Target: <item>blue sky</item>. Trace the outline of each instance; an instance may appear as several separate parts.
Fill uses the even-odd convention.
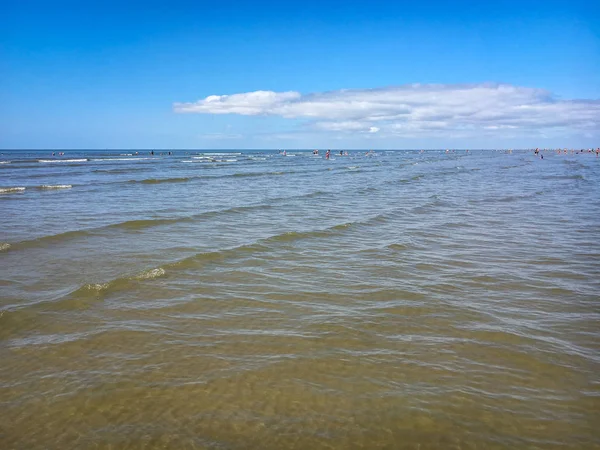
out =
[[[448,2],[328,1],[279,2],[83,2],[7,0],[0,15],[0,148],[418,148],[585,147],[600,146],[600,8],[591,1]]]

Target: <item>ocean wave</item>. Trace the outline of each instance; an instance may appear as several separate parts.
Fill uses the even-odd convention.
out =
[[[501,166],[501,169],[509,169],[523,167],[520,165],[508,165],[504,166]]]
[[[19,249],[28,248],[51,243],[57,243],[68,239],[72,239],[89,235],[91,230],[72,230],[74,231],[69,231],[52,235],[48,235],[42,236],[38,238],[27,240],[22,241],[12,244],[12,248],[15,250]]]
[[[24,187],[10,187],[6,188],[0,188],[0,194],[5,193],[12,193],[25,191],[27,189]]]
[[[301,231],[288,231],[260,239],[252,243],[213,251],[199,253],[169,264],[164,267],[173,270],[186,270],[213,261],[222,261],[230,258],[234,258],[251,253],[257,253],[268,252],[272,250],[274,245],[287,244],[307,239],[322,238],[337,234],[346,229],[354,226],[367,224],[371,221],[376,220],[380,220],[382,215],[377,215],[363,221],[347,222],[320,229]]]
[[[173,224],[179,222],[187,220],[190,216],[179,218],[169,218],[147,219],[142,219],[126,221],[118,223],[108,225],[104,227],[100,227],[94,230],[110,229],[114,229],[137,230],[163,225]]]
[[[409,178],[402,178],[398,180],[391,180],[388,182],[385,183],[387,184],[395,184],[396,182],[405,183],[415,182],[420,180],[425,176],[421,174],[419,175],[415,175]]]
[[[268,203],[261,203],[253,205],[231,207],[229,208],[206,211],[191,215],[178,217],[168,218],[138,219],[104,225],[98,227],[78,230],[74,230],[56,234],[43,236],[35,239],[21,241],[13,244],[11,248],[15,250],[19,249],[35,247],[40,245],[60,243],[67,240],[90,236],[110,230],[119,229],[127,231],[144,229],[158,226],[189,222],[202,219],[207,219],[225,214],[240,214],[255,210],[263,210],[276,207],[277,202],[287,202],[291,198],[312,198],[324,195],[329,195],[324,191],[316,191],[311,193],[288,197],[282,197],[273,199]]]
[[[139,180],[130,180],[127,182],[132,183],[150,184],[171,183],[179,183],[191,181],[192,177],[179,177],[177,178],[154,178]]]
[[[242,153],[240,152],[213,152],[209,153],[201,153],[201,155],[220,156],[233,156],[242,155]]]
[[[72,185],[42,185],[37,188],[39,189],[45,190],[60,189],[68,189],[72,188]]]
[[[54,159],[50,160],[42,159],[38,160],[38,162],[43,163],[65,163],[82,162],[86,162],[90,160],[86,158],[84,159]]]
[[[0,161],[0,164],[9,164],[12,162],[10,161]]]
[[[109,283],[95,283],[91,284],[85,284],[81,289],[89,291],[101,291],[106,289],[109,287]]]
[[[579,175],[556,175],[544,176],[543,179],[546,180],[585,180],[585,176],[577,174]]]
[[[164,276],[167,272],[161,267],[157,268],[146,271],[134,276],[133,279],[140,280],[152,279]]]
[[[92,159],[91,161],[95,162],[112,161],[128,161],[147,160],[155,159],[157,158],[147,157],[143,157],[139,158],[137,157],[135,158],[102,158]]]
[[[136,167],[132,168],[126,168],[104,169],[96,169],[91,172],[98,173],[115,174],[126,173],[137,172],[153,170],[151,168],[143,167]]]
[[[516,202],[533,198],[538,196],[542,194],[541,190],[536,192],[528,194],[518,195],[500,196],[496,197],[490,196],[482,199],[472,200],[467,201],[470,203],[505,203]]]
[[[166,273],[165,269],[160,267],[151,269],[129,276],[118,277],[109,281],[97,283],[87,283],[79,287],[68,294],[52,302],[45,304],[45,309],[66,310],[84,309],[89,307],[95,301],[102,298],[108,294],[136,288],[140,284],[165,275]]]
[[[390,250],[397,251],[403,251],[409,249],[409,246],[405,244],[399,243],[392,243],[386,246],[386,248]]]
[[[233,178],[256,177],[284,175],[287,172],[275,171],[270,171],[266,172],[237,172],[237,173],[220,176],[216,176],[219,178],[233,177]]]
[[[0,243],[0,251],[5,251],[9,249],[10,249],[11,245],[10,243]]]

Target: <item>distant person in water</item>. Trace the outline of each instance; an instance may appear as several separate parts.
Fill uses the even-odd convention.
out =
[[[149,153],[152,155],[154,155],[154,151],[153,150]]]
[[[330,150],[327,150],[325,157],[326,155],[326,159],[329,159],[330,157]]]
[[[340,150],[340,156],[343,156],[343,152],[344,151]]]

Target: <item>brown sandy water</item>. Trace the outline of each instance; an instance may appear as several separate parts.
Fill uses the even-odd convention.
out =
[[[381,152],[371,158],[358,151],[328,162],[307,152],[284,158],[274,151],[147,158],[88,153],[73,155],[71,162],[39,163],[43,156],[13,153],[0,168],[0,188],[26,187],[0,194],[0,449],[132,448],[222,449],[600,449],[600,162],[590,154],[555,156],[548,153],[543,161],[528,153],[483,152],[459,153]]]

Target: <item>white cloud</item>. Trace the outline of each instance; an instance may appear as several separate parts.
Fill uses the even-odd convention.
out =
[[[304,119],[316,130],[341,133],[358,133],[406,136],[418,136],[427,135],[443,137],[491,134],[499,135],[551,131],[577,131],[596,134],[600,128],[600,100],[561,100],[546,90],[502,84],[487,84],[441,85],[413,84],[394,87],[357,90],[342,90],[320,93],[302,94],[298,92],[282,92],[260,91],[230,95],[212,95],[196,102],[174,104],[174,110],[180,113],[225,114],[276,116],[292,119]]]

